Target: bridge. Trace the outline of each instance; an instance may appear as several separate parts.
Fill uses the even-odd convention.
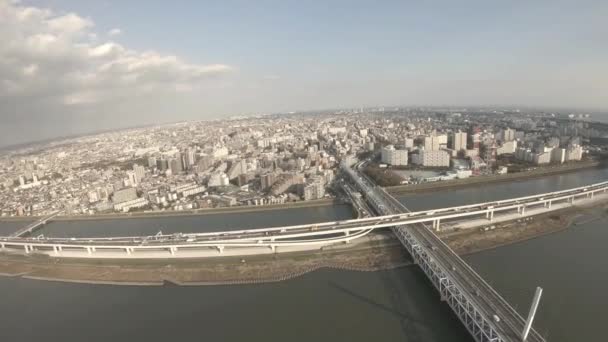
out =
[[[395,234],[440,294],[441,300],[447,303],[477,342],[495,341],[544,341],[543,337],[531,328],[533,319],[543,290],[538,288],[527,320],[523,319],[491,286],[422,222],[407,225],[399,224],[391,228]],[[409,209],[389,194],[382,188],[378,187],[366,177],[343,164],[343,170],[348,174],[378,213],[386,215],[404,213],[411,213]],[[487,217],[492,220],[494,205],[489,205]],[[536,201],[546,200],[542,197]],[[437,217],[433,222],[439,222]]]
[[[35,230],[46,224],[47,222],[51,220],[57,216],[62,212],[60,211],[56,211],[44,217],[43,217],[32,223],[18,230],[10,235],[10,237],[22,237],[28,234],[31,234]]]

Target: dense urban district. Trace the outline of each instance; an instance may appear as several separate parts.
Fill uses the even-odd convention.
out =
[[[420,183],[516,172],[597,158],[607,150],[602,141],[608,136],[607,126],[590,121],[586,114],[492,109],[459,110],[411,108],[376,108],[313,113],[295,113],[232,118],[228,120],[190,122],[109,132],[15,148],[0,155],[0,212],[2,216],[46,215],[58,211],[65,215],[86,215],[119,212],[159,212],[235,206],[259,206],[336,197],[332,184],[341,160],[352,164],[363,157],[374,161],[365,171],[383,186]]]

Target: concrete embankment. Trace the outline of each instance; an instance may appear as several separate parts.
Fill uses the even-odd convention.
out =
[[[469,187],[478,186],[484,184],[496,183],[538,178],[559,174],[574,172],[585,169],[603,167],[607,165],[596,161],[585,161],[566,165],[547,167],[542,167],[535,170],[501,175],[496,175],[480,176],[468,178],[408,185],[402,185],[385,187],[387,191],[392,194],[403,194],[415,192],[426,192],[443,190],[452,188]]]

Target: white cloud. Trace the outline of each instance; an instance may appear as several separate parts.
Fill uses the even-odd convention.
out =
[[[121,34],[122,33],[121,29],[117,28],[115,28],[108,31],[108,33],[109,36],[116,36]]]
[[[0,97],[11,96],[11,101],[21,98],[25,101],[49,101],[58,105],[83,105],[95,103],[107,104],[111,107],[113,99],[131,97],[139,101],[146,101],[146,96],[155,97],[160,94],[184,92],[194,89],[232,71],[233,67],[222,64],[203,65],[186,62],[177,56],[163,54],[153,51],[137,51],[112,41],[97,41],[101,39],[94,31],[95,24],[91,19],[82,17],[75,13],[60,14],[48,9],[24,6],[9,0],[0,0],[0,77]],[[108,36],[115,36],[121,33],[120,28],[108,31]]]

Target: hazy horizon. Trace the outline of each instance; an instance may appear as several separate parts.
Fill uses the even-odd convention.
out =
[[[608,3],[597,1],[547,1],[500,4],[476,1],[462,3],[440,2],[433,5],[390,1],[379,4],[346,1],[324,2],[255,2],[238,1],[231,3],[186,2],[178,4],[110,1],[88,2],[65,0],[29,1],[0,0],[0,123],[0,147],[70,135],[85,134],[96,131],[169,122],[214,119],[245,114],[378,106],[491,106],[536,107],[607,111],[608,69],[605,65],[608,49],[603,40],[607,30]]]

